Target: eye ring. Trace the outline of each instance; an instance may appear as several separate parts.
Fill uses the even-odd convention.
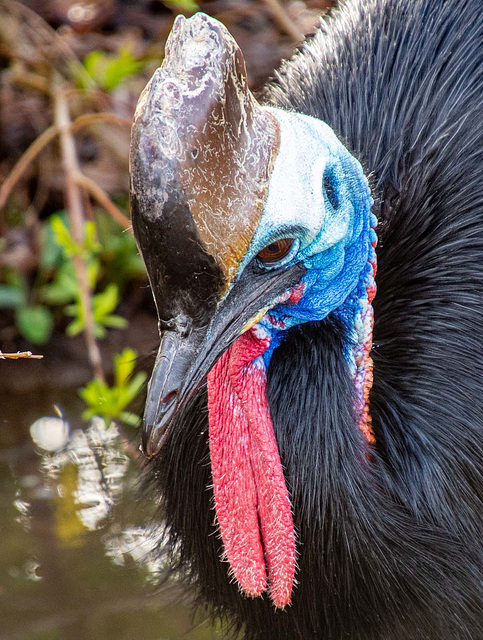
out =
[[[260,250],[256,256],[258,266],[264,270],[269,270],[282,267],[291,261],[298,251],[299,247],[299,240],[292,238],[282,238],[273,241]]]

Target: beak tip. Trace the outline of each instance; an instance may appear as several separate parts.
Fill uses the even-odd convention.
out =
[[[158,449],[156,446],[156,440],[153,436],[154,427],[152,425],[148,426],[145,423],[143,426],[143,431],[141,441],[141,450],[144,456],[148,459],[150,459],[156,454],[160,447]]]
[[[168,425],[154,424],[149,424],[144,421],[143,426],[140,448],[143,454],[147,459],[151,459],[158,454],[165,442],[168,429]]]

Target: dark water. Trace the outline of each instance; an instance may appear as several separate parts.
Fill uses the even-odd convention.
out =
[[[153,502],[139,498],[140,470],[114,425],[109,428],[99,419],[87,424],[60,418],[48,400],[25,395],[7,398],[0,395],[0,611],[0,640],[179,640],[219,640],[225,636],[205,621],[193,619],[189,601],[182,597],[180,586],[174,580],[160,590],[156,586],[164,572],[163,556],[157,549],[163,538],[159,529],[145,527],[152,519]]]

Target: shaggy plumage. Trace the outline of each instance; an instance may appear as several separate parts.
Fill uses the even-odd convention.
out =
[[[267,102],[316,117],[328,123],[369,174],[379,223],[378,269],[373,351],[374,381],[369,403],[376,443],[369,457],[354,414],[354,386],[343,351],[347,336],[333,313],[321,322],[293,327],[273,354],[269,365],[267,394],[298,533],[299,567],[292,607],[276,611],[268,599],[246,600],[227,579],[227,566],[220,562],[221,542],[215,528],[209,459],[206,392],[201,390],[171,430],[162,451],[149,463],[149,473],[161,500],[172,543],[174,565],[198,586],[199,597],[253,640],[477,640],[483,637],[483,323],[483,139],[481,102],[483,98],[483,15],[479,1],[437,0],[353,0],[334,13],[294,59],[284,64],[274,85],[266,89]]]

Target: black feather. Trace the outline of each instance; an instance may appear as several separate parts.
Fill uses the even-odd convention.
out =
[[[200,600],[211,605],[214,612],[245,628],[246,638],[265,640],[478,640],[483,637],[483,228],[483,117],[483,14],[480,1],[440,0],[358,0],[345,3],[291,62],[286,63],[265,97],[270,103],[318,117],[329,124],[370,173],[380,224],[373,356],[374,382],[370,404],[377,444],[369,457],[353,413],[353,385],[343,356],[344,330],[332,319],[291,329],[284,342],[274,353],[269,367],[267,391],[299,536],[299,569],[292,607],[276,612],[268,599],[246,600],[227,579],[227,565],[220,562],[221,544],[215,525],[207,437],[206,393],[201,391],[172,431],[159,456],[150,465],[151,475],[161,495],[178,567],[199,587]]]

